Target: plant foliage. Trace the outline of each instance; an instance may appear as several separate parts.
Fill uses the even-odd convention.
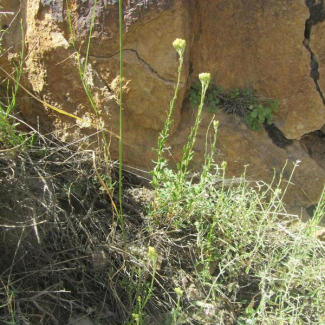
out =
[[[241,89],[238,87],[234,88],[229,94],[223,94],[221,85],[215,86],[211,85],[208,89],[206,95],[206,102],[205,107],[208,112],[216,113],[221,110],[224,110],[228,113],[235,114],[243,118],[249,127],[254,131],[260,130],[264,123],[272,124],[274,119],[274,113],[278,112],[279,108],[279,100],[262,100],[257,98],[250,89]],[[189,90],[188,98],[192,108],[196,107],[199,103],[202,91],[202,88],[199,82],[195,82]]]

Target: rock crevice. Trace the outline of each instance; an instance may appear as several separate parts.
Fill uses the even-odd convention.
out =
[[[310,76],[313,80],[315,84],[317,90],[320,95],[324,105],[325,105],[325,99],[324,94],[319,84],[320,75],[319,70],[319,63],[317,57],[313,51],[311,47],[311,39],[312,27],[324,21],[325,21],[325,13],[324,4],[323,0],[319,1],[313,0],[306,0],[306,4],[309,9],[310,13],[310,17],[306,21],[304,35],[304,39],[303,43],[306,48],[310,54]]]

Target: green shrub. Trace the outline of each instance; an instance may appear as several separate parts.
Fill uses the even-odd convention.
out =
[[[267,105],[267,106],[261,103],[259,104],[251,104],[249,107],[250,112],[244,118],[246,122],[250,127],[252,130],[257,131],[261,129],[261,125],[265,123],[271,125],[273,121],[274,116],[273,113],[278,112],[279,107],[279,103],[278,99],[273,101],[269,101]]]

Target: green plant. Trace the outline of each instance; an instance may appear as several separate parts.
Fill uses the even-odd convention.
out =
[[[285,185],[283,181],[284,168],[273,180],[270,185],[260,182],[253,183],[246,180],[246,170],[241,177],[230,180],[225,179],[227,163],[215,164],[213,157],[216,145],[218,123],[212,119],[209,129],[213,123],[213,137],[208,147],[209,131],[207,131],[205,161],[200,174],[196,178],[189,173],[188,164],[193,155],[193,146],[195,141],[205,94],[206,85],[202,84],[201,99],[196,120],[183,150],[183,158],[178,164],[176,172],[168,168],[167,161],[163,170],[164,180],[156,190],[155,209],[151,214],[159,225],[164,225],[168,219],[176,229],[184,230],[186,234],[193,232],[193,224],[196,230],[196,240],[199,257],[195,266],[196,272],[196,280],[204,293],[204,299],[191,302],[191,313],[200,318],[202,324],[226,324],[230,316],[239,324],[254,324],[259,325],[270,324],[322,324],[324,320],[322,305],[325,298],[324,274],[325,256],[324,247],[315,236],[315,232],[324,214],[324,192],[321,198],[311,222],[305,225],[286,212],[283,201],[285,195],[299,161],[295,162],[292,171]],[[220,96],[223,106],[243,112],[251,119],[249,125],[255,130],[264,123],[273,121],[273,114],[278,108],[278,101],[271,101],[266,104],[260,102],[250,91],[237,88],[227,97]],[[189,99],[197,105],[197,95],[191,94]],[[226,307],[219,308],[223,303]],[[171,320],[175,323],[175,317]]]
[[[0,137],[0,141],[6,146],[13,147],[20,146],[24,144],[29,141],[33,141],[33,137],[26,134],[18,130],[17,128],[20,124],[12,113],[13,113],[17,106],[17,94],[19,89],[19,85],[22,77],[25,52],[24,31],[22,21],[21,23],[22,39],[21,46],[21,50],[19,56],[18,63],[13,63],[14,68],[14,72],[12,75],[12,79],[7,81],[7,85],[6,92],[7,97],[0,100],[0,128],[1,132]],[[11,81],[13,81],[13,85],[12,85]]]
[[[273,121],[274,115],[273,113],[278,112],[279,108],[279,101],[277,100],[273,100],[275,101],[270,101],[266,104],[261,103],[259,104],[253,104],[249,105],[249,112],[244,118],[246,122],[252,130],[257,131],[261,129],[261,124],[262,126],[265,122],[266,123],[270,125]]]
[[[192,159],[194,154],[193,149],[196,138],[199,125],[201,121],[201,116],[205,98],[207,90],[209,85],[210,79],[210,73],[200,73],[199,77],[202,87],[201,97],[196,118],[194,125],[191,129],[191,131],[186,144],[183,149],[183,156],[181,162],[177,165],[178,173],[181,177],[180,183],[183,182],[188,170],[189,163]]]
[[[180,317],[181,308],[180,304],[181,298],[182,298],[184,293],[182,289],[178,287],[174,290],[177,296],[177,301],[176,306],[171,312],[172,316],[172,320],[171,325],[176,325],[178,320],[179,315]]]
[[[241,95],[241,91],[239,87],[235,87],[233,91],[231,92],[230,97],[231,99],[235,99]]]
[[[237,324],[322,324],[321,300],[325,298],[325,287],[320,283],[324,269],[325,253],[323,245],[318,241],[306,225],[300,223],[294,227],[288,227],[286,223],[279,219],[284,213],[288,219],[287,222],[293,222],[295,217],[287,215],[282,204],[282,198],[287,186],[283,189],[279,181],[275,189],[261,182],[254,189],[246,180],[245,174],[237,181],[233,181],[224,188],[224,171],[223,176],[219,174],[223,180],[223,184],[217,189],[210,187],[209,194],[205,193],[205,202],[196,202],[197,207],[195,208],[197,219],[195,223],[198,235],[197,242],[201,249],[198,276],[207,293],[206,298],[201,304],[218,300],[234,301],[240,306],[241,312],[238,316]],[[219,313],[212,314],[209,323],[224,324],[223,316]],[[299,164],[295,163],[292,174]],[[209,202],[214,203],[212,212]],[[210,182],[214,183],[210,175]]]
[[[311,232],[309,233],[314,233],[322,222],[325,217],[325,185],[324,183],[324,187],[318,203],[314,211],[313,216],[309,222],[308,225],[308,230]]]
[[[149,246],[148,251],[147,257],[149,262],[149,266],[152,270],[151,279],[149,286],[147,286],[145,281],[143,278],[143,271],[140,267],[138,270],[138,282],[136,287],[135,298],[135,305],[133,309],[130,322],[127,324],[132,325],[132,324],[139,325],[144,325],[144,317],[145,315],[144,310],[147,303],[150,299],[153,293],[154,283],[156,274],[157,264],[158,255],[154,247]],[[131,291],[130,295],[132,295],[133,288],[131,286]]]
[[[229,113],[235,114],[243,117],[248,126],[255,131],[259,131],[264,123],[272,124],[274,116],[274,113],[278,112],[279,108],[279,101],[277,100],[262,101],[253,95],[253,93],[250,88],[243,89],[236,87],[228,94],[222,94],[222,87],[211,85],[206,92],[206,110],[209,112],[216,113],[222,109]],[[188,96],[189,101],[192,107],[194,107],[199,103],[202,90],[200,83],[196,82],[191,87]]]
[[[210,86],[207,90],[206,95],[206,107],[207,111],[214,113],[217,113],[219,109],[220,100],[219,96],[221,95],[222,91],[222,87],[219,85],[215,87],[214,86]],[[201,100],[202,87],[201,82],[195,82],[191,87],[188,96],[190,103],[192,108],[196,107],[200,102]]]
[[[152,173],[153,177],[153,183],[155,190],[154,210],[158,208],[160,209],[164,206],[168,204],[167,213],[168,218],[172,219],[173,215],[178,213],[178,211],[181,205],[180,201],[183,197],[187,186],[188,166],[193,157],[194,153],[193,149],[196,139],[198,128],[200,124],[205,95],[209,85],[210,79],[210,73],[202,73],[198,76],[202,85],[201,99],[194,125],[191,129],[187,142],[183,148],[183,155],[181,160],[177,165],[177,172],[175,173],[171,170],[167,168],[167,161],[162,157],[162,153],[165,149],[164,144],[168,137],[169,124],[166,124],[161,136],[158,142],[159,146],[157,153],[158,153],[158,161],[155,168]],[[167,116],[171,116],[173,105],[171,105],[169,115]],[[179,218],[175,221],[178,222]]]
[[[19,293],[18,290],[13,287],[9,285],[4,283],[0,276],[0,282],[2,286],[3,292],[6,298],[6,302],[2,305],[0,305],[0,310],[5,307],[8,311],[8,317],[6,321],[4,321],[4,324],[12,325],[16,325],[19,324],[18,321],[19,317],[17,316],[16,305],[15,301],[16,297]]]
[[[123,212],[122,189],[122,182],[123,160],[123,103],[122,97],[123,89],[123,15],[122,0],[119,0],[119,58],[120,67],[119,90],[119,193],[120,221],[123,232],[123,239],[126,244],[126,240],[124,226]]]
[[[151,173],[152,177],[152,184],[154,188],[155,192],[155,199],[158,195],[158,190],[161,185],[164,181],[165,177],[164,170],[167,165],[167,161],[164,157],[165,150],[169,150],[165,146],[167,139],[169,136],[169,132],[170,126],[172,122],[172,116],[175,102],[177,98],[180,81],[183,62],[183,56],[186,46],[186,40],[177,39],[172,43],[175,49],[179,56],[179,61],[177,81],[175,88],[174,96],[170,103],[170,107],[167,114],[167,118],[165,122],[164,127],[160,134],[158,138],[158,148],[154,150],[157,152],[157,161],[154,169]]]
[[[126,236],[124,224],[122,194],[122,181],[123,161],[122,142],[123,138],[122,133],[123,123],[122,119],[123,115],[122,89],[123,75],[123,20],[122,1],[119,0],[119,35],[120,69],[119,109],[119,180],[118,184],[119,194],[119,212],[115,209],[122,231],[124,244],[126,244]],[[75,51],[78,67],[80,79],[86,94],[97,119],[98,122],[100,118],[96,103],[92,94],[91,88],[87,81],[86,75],[89,68],[88,64],[92,34],[94,26],[96,12],[97,0],[95,0],[92,10],[91,23],[85,57],[83,59],[78,49],[77,49],[72,21],[68,0],[66,0],[67,14],[68,21],[71,38],[71,43]],[[101,129],[101,133],[102,139],[98,139],[98,145],[103,149],[102,152],[106,166],[106,171],[107,175],[110,175],[110,157],[108,142],[106,138],[105,130]],[[97,176],[112,202],[111,192],[110,188],[115,183],[109,182],[107,185],[103,179],[98,173]],[[97,129],[99,129],[99,121],[97,124]],[[110,176],[106,179],[110,181]],[[116,208],[115,204],[112,205]]]

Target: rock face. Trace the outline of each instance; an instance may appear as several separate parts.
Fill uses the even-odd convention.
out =
[[[325,46],[322,40],[325,30],[325,16],[324,1],[316,1],[308,0],[307,3],[310,9],[310,17],[306,23],[306,37],[309,41],[307,48],[311,55],[311,76],[313,79],[316,87],[325,105],[325,99],[324,95],[325,87]]]
[[[321,98],[310,75],[310,54],[303,44],[306,21],[309,17],[310,13],[305,0],[269,1],[212,1],[197,1],[195,34],[191,57],[193,63],[195,75],[203,69],[213,72],[214,81],[220,83],[227,89],[231,89],[237,86],[248,86],[254,88],[262,96],[269,98],[279,98],[281,105],[276,124],[284,133],[287,138],[294,139],[299,139],[305,134],[321,128],[325,123],[325,108]],[[323,39],[319,34],[319,43]]]
[[[200,72],[211,72],[213,83],[220,84],[228,91],[237,86],[254,88],[258,96],[265,98],[277,98],[280,102],[280,110],[276,117],[276,129],[254,133],[237,117],[220,112],[215,116],[220,122],[217,161],[228,161],[228,177],[240,175],[244,165],[249,164],[247,175],[253,179],[272,180],[274,168],[279,174],[287,159],[290,165],[298,159],[302,161],[292,180],[296,186],[288,188],[287,203],[296,207],[307,207],[313,205],[319,198],[325,179],[325,171],[322,164],[317,163],[309,153],[310,141],[299,142],[305,135],[321,129],[325,123],[324,88],[325,62],[323,5],[323,1],[306,0],[259,0],[129,0],[124,2],[124,51],[123,55],[124,73],[123,101],[124,105],[124,159],[126,165],[147,170],[152,169],[152,161],[156,158],[152,148],[156,147],[158,135],[163,126],[177,79],[178,58],[171,44],[177,37],[188,40],[181,80],[180,91],[174,112],[170,143],[173,163],[179,160],[191,126],[195,113],[189,106],[186,96],[190,86]],[[9,56],[20,48],[19,18],[23,19],[25,25],[26,57],[24,84],[42,100],[107,130],[112,159],[117,158],[119,57],[118,44],[118,0],[98,0],[86,73],[86,84],[92,92],[97,114],[91,106],[79,76],[78,62],[84,65],[93,10],[94,0],[83,1],[71,0],[69,6],[74,37],[69,29],[67,8],[64,0],[24,0],[6,2],[16,14],[0,22],[10,27],[4,37],[4,46],[12,46]],[[54,130],[62,139],[68,141],[86,136],[89,143],[96,139],[96,130],[85,123],[49,110],[38,102],[21,98],[19,105],[26,118],[32,124],[40,115],[41,124],[45,129]],[[205,131],[212,114],[205,112],[196,147],[194,166],[200,167],[204,153]],[[8,59],[4,55],[0,59],[2,65],[9,69]],[[290,167],[284,175],[287,180],[290,176]]]

